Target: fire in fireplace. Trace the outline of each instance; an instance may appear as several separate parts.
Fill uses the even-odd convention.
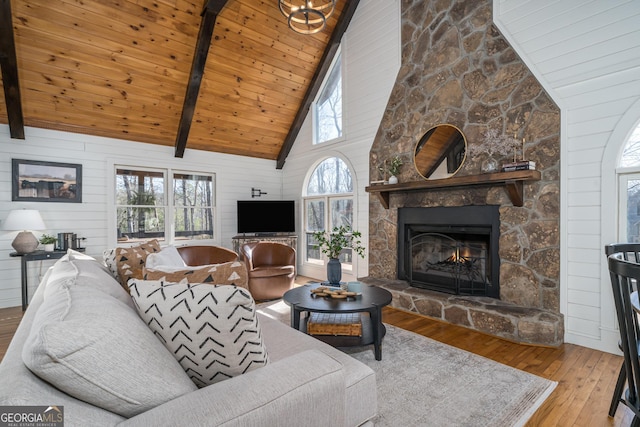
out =
[[[443,292],[461,295],[487,296],[499,299],[499,254],[498,250],[499,232],[499,215],[498,206],[465,206],[461,207],[401,208],[398,213],[398,277],[409,282],[413,286]]]

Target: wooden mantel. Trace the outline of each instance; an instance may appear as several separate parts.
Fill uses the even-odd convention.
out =
[[[538,181],[542,178],[540,171],[534,170],[523,170],[525,171],[500,172],[476,175],[456,176],[450,178],[433,180],[414,181],[395,184],[389,184],[371,185],[366,187],[365,191],[377,195],[385,209],[389,209],[390,194],[396,192],[425,191],[449,188],[461,188],[475,186],[489,186],[504,185],[507,192],[514,206],[523,207],[523,184],[527,181]]]

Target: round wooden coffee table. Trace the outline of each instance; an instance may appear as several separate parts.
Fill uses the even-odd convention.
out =
[[[322,335],[313,335],[314,337],[331,345],[337,347],[359,346],[374,345],[375,360],[381,360],[381,342],[387,330],[382,322],[382,308],[392,302],[392,294],[385,289],[370,285],[362,284],[362,294],[354,298],[344,299],[334,299],[330,297],[318,297],[312,295],[311,289],[320,286],[320,283],[312,283],[292,289],[284,294],[283,299],[291,308],[291,327],[306,333],[306,327],[310,313],[361,313],[362,331],[362,336]],[[301,312],[308,313],[301,322]]]

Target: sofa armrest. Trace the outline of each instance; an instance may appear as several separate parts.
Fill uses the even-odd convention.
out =
[[[318,350],[308,350],[277,361],[243,375],[214,384],[182,396],[123,422],[118,426],[128,427],[157,425],[180,426],[212,425],[219,426],[319,426],[338,426],[344,424],[345,403],[345,382],[342,364],[330,356]]]

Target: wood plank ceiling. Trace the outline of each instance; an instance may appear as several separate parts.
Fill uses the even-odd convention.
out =
[[[175,144],[196,46],[205,0],[10,0],[24,125],[171,146]],[[330,51],[334,29],[348,26],[347,13],[339,20],[346,1],[337,1],[336,11],[324,31],[314,35],[300,35],[289,29],[276,0],[228,0],[217,17],[186,145],[187,148],[276,160],[281,168],[290,147],[286,142],[296,130],[296,118],[306,114],[306,110],[299,111],[321,65],[324,53]],[[0,102],[0,122],[8,123],[7,106]]]

